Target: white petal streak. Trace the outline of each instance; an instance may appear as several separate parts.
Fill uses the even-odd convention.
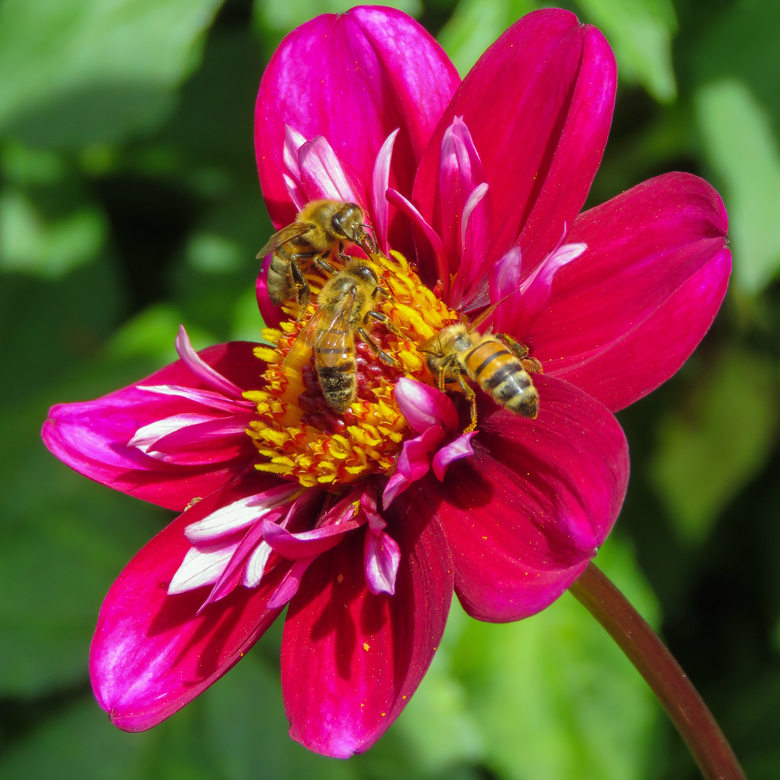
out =
[[[203,551],[193,548],[188,551],[182,563],[172,579],[168,589],[169,595],[187,592],[206,585],[213,585],[218,580],[238,546],[238,542],[215,550]]]
[[[138,429],[132,439],[128,442],[127,446],[135,447],[152,457],[164,458],[164,454],[155,452],[149,453],[148,449],[161,438],[183,428],[194,424],[212,421],[219,418],[191,413],[172,416],[153,422]]]
[[[247,588],[253,588],[258,586],[262,579],[272,548],[263,540],[249,557],[245,569],[243,583]]]
[[[219,393],[177,385],[167,385],[149,386],[137,385],[136,389],[147,392],[184,398],[199,404],[224,411],[240,413],[254,408],[254,403],[245,399],[230,399]]]
[[[175,345],[177,351],[184,364],[188,367],[193,374],[212,389],[234,399],[243,399],[243,392],[240,388],[209,365],[199,356],[192,346],[183,326],[180,326]]]
[[[285,485],[262,493],[244,498],[222,507],[186,528],[185,535],[192,544],[208,542],[247,527],[271,511],[291,500],[294,494],[300,490],[299,485]]]

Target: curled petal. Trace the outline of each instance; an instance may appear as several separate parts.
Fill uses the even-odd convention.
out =
[[[377,496],[373,485],[368,484],[361,496],[360,502],[361,508],[367,518],[370,530],[375,534],[381,532],[386,526],[386,522],[378,512],[377,503]]]
[[[385,532],[377,533],[366,533],[364,545],[364,564],[366,580],[369,591],[375,595],[386,593],[391,596],[395,594],[395,584],[401,553],[398,544]]]
[[[529,272],[554,248],[565,222],[571,225],[583,204],[601,159],[610,126],[616,89],[616,68],[611,49],[599,31],[588,25],[581,25],[573,13],[547,8],[527,14],[490,47],[470,71],[445,112],[420,163],[412,196],[425,220],[434,215],[439,146],[448,126],[456,116],[462,116],[481,158],[493,200],[493,236],[488,259],[500,258],[513,245],[521,245]],[[511,109],[496,112],[496,85],[501,84],[501,101]],[[422,257],[422,272],[427,277],[431,270]]]
[[[148,455],[161,457],[169,462],[188,464],[213,463],[219,457],[224,460],[234,457],[243,451],[244,438],[250,422],[253,418],[252,414],[246,412],[240,415],[236,415],[226,418],[207,420],[181,427],[159,438],[145,450]]]
[[[389,218],[389,205],[385,195],[389,185],[390,168],[394,144],[400,128],[396,128],[387,138],[380,149],[375,162],[372,175],[372,199],[374,219],[374,227],[379,248],[385,253],[389,252],[389,246],[387,241]]]
[[[482,183],[473,190],[464,204],[460,227],[460,261],[455,282],[448,303],[455,308],[460,306],[465,291],[470,288],[485,275],[488,269],[488,249],[492,228],[492,201],[487,183]]]
[[[395,399],[403,416],[412,428],[418,433],[423,433],[431,427],[443,427],[447,432],[457,429],[459,422],[457,411],[453,402],[448,396],[437,389],[412,379],[402,377],[395,383]]]
[[[253,476],[244,483],[240,481],[210,496],[179,517],[145,546],[127,566],[109,591],[101,610],[90,653],[90,670],[93,688],[99,703],[118,727],[127,731],[138,731],[150,728],[171,715],[211,685],[247,652],[278,615],[278,610],[268,609],[267,602],[290,565],[284,561],[257,590],[236,589],[217,605],[212,605],[197,615],[203,601],[203,591],[193,591],[169,597],[168,587],[191,546],[184,535],[184,528],[200,515],[211,513],[221,502],[239,499],[245,490],[255,492],[264,481]]]
[[[387,200],[410,219],[414,225],[421,229],[430,244],[434,256],[435,268],[435,274],[432,278],[436,279],[441,283],[443,292],[446,298],[449,285],[450,263],[443,243],[440,237],[412,203],[393,188],[389,188],[386,193]]]
[[[519,339],[524,338],[529,329],[541,315],[550,301],[554,279],[559,270],[582,255],[587,249],[587,245],[582,242],[572,244],[563,244],[555,250],[524,280],[515,294],[499,303],[493,315],[493,325],[497,331],[510,333]],[[502,275],[508,276],[507,271],[501,271]],[[501,285],[497,280],[495,286]]]
[[[430,454],[444,437],[444,433],[440,427],[434,428],[432,427],[416,438],[405,441],[398,459],[397,470],[388,482],[383,493],[383,506],[386,510],[398,494],[404,491],[414,482],[422,478],[429,470],[431,461]]]
[[[273,549],[266,542],[261,541],[260,543],[250,555],[247,561],[244,573],[244,586],[248,588],[253,588],[259,585],[263,577]]]
[[[558,273],[549,305],[526,335],[535,357],[543,361],[546,371],[576,384],[616,411],[641,398],[675,373],[707,332],[724,296],[732,264],[726,245],[727,217],[720,197],[708,183],[690,174],[673,173],[654,178],[581,215],[572,226],[567,240],[588,245],[587,253]]]
[[[612,528],[619,512],[627,486],[629,466],[627,442],[618,422],[606,408],[578,388],[546,375],[534,376],[542,400],[538,418],[532,421],[512,412],[481,410],[479,436],[473,440],[474,456],[453,463],[442,483],[430,478],[417,482],[398,501],[397,511],[421,501],[429,502],[447,534],[456,568],[456,591],[466,611],[478,619],[494,622],[513,621],[532,615],[549,605],[578,577]]]
[[[243,400],[242,389],[222,375],[202,359],[192,347],[184,327],[180,326],[175,343],[177,352],[184,363],[197,378],[213,391],[221,393],[225,396]]]
[[[349,162],[354,176],[353,185],[360,188],[357,202],[372,208],[371,186],[376,156],[389,135],[398,128],[388,179],[393,187],[408,193],[420,157],[435,126],[457,86],[460,78],[444,52],[428,33],[407,15],[393,9],[367,6],[352,9],[343,14],[319,16],[290,33],[276,51],[262,78],[255,114],[255,145],[261,185],[273,222],[279,227],[293,222],[295,211],[283,179],[286,169],[284,163],[285,125],[289,125],[309,140],[319,136],[327,138],[338,159]],[[392,212],[389,221],[389,244],[409,255],[413,250],[406,227],[396,223]],[[376,214],[370,215],[372,224],[376,224]],[[414,51],[413,57],[403,55]]]
[[[319,136],[304,144],[298,151],[301,180],[307,201],[317,200],[323,198],[357,203],[363,205],[362,199],[352,186],[341,163],[325,137]]]
[[[296,187],[299,187],[301,183],[301,176],[298,153],[299,149],[305,144],[307,139],[300,133],[285,123],[284,128],[283,161],[283,165],[289,177]]]
[[[394,596],[372,594],[366,582],[362,533],[373,536],[369,528],[348,535],[340,545],[318,557],[306,573],[299,590],[290,603],[282,642],[282,686],[286,713],[291,725],[290,736],[310,749],[326,755],[344,758],[369,748],[391,724],[409,700],[428,667],[442,635],[451,600],[452,560],[439,524],[420,504],[411,507],[401,516],[395,513],[387,526],[401,551]]]
[[[317,555],[307,558],[297,559],[284,576],[269,602],[269,608],[273,609],[285,606],[295,595],[298,591],[303,575],[317,557]]]
[[[177,415],[152,422],[138,429],[133,437],[126,444],[130,447],[136,447],[145,453],[160,439],[178,430],[199,423],[210,422],[221,418],[199,414],[190,413]]]
[[[439,450],[434,457],[433,462],[433,467],[434,473],[439,480],[443,480],[449,465],[453,462],[462,458],[469,457],[474,454],[470,443],[472,438],[476,435],[477,431],[474,431],[464,434],[459,437]]]
[[[318,555],[330,549],[339,543],[344,534],[359,527],[362,523],[354,520],[318,528],[310,531],[293,534],[280,526],[264,519],[263,524],[263,538],[269,546],[283,557],[290,560],[298,560]]]
[[[211,458],[198,465],[172,464],[145,454],[137,447],[127,446],[139,430],[160,420],[183,414],[200,414],[204,411],[201,401],[178,394],[159,392],[160,387],[183,388],[206,392],[202,381],[180,360],[138,383],[140,387],[157,388],[153,393],[132,385],[90,402],[55,405],[42,429],[44,443],[54,455],[78,472],[105,485],[165,507],[181,511],[194,499],[205,497],[249,468],[257,453],[248,436],[241,437],[237,450],[230,439],[231,457],[224,459],[216,445]],[[249,390],[261,386],[258,377],[264,366],[253,354],[254,343],[234,342],[206,349],[198,355],[200,360],[236,386]]]
[[[210,408],[237,414],[243,413],[254,408],[254,404],[246,399],[233,399],[216,392],[177,385],[153,385],[147,386],[138,384],[137,389],[148,392],[177,397],[189,400]]]

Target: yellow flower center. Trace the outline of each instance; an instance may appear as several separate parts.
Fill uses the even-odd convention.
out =
[[[262,337],[272,345],[255,348],[256,356],[267,363],[263,389],[245,393],[245,397],[256,404],[258,417],[247,431],[263,459],[255,468],[298,481],[303,487],[344,485],[374,473],[391,474],[404,440],[414,435],[397,406],[394,395],[394,383],[403,375],[432,385],[432,378],[422,355],[415,346],[458,320],[458,314],[441,301],[422,282],[403,256],[391,251],[391,257],[373,253],[368,264],[391,295],[376,295],[374,309],[389,317],[398,332],[394,332],[381,322],[365,326],[376,343],[397,362],[396,368],[383,363],[355,333],[357,393],[348,412],[340,415],[331,409],[321,389],[311,350],[291,349],[317,309],[317,298],[325,281],[314,272],[306,275],[313,296],[303,315],[296,321],[297,304],[284,305],[283,310],[292,318],[280,324],[281,330],[265,329]]]

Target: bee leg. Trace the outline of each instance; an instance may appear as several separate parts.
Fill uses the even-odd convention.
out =
[[[391,332],[400,337],[402,337],[402,335],[398,329],[387,315],[381,312],[375,310],[371,310],[364,316],[364,323],[368,323],[368,318],[370,317],[380,322]]]
[[[329,263],[325,261],[324,257],[319,257],[314,261],[314,265],[321,271],[327,274],[332,275],[336,274],[336,268]]]
[[[506,334],[495,334],[515,355],[521,362],[525,370],[530,373],[542,373],[542,366],[541,362],[534,358],[530,357],[528,348]]]
[[[393,367],[397,367],[399,365],[397,360],[388,354],[377,345],[362,326],[355,329],[358,334],[374,353],[378,357],[385,363]]]
[[[300,310],[299,318],[302,316],[309,302],[310,294],[310,290],[307,282],[300,268],[294,259],[291,262],[291,271],[296,290],[296,295]]]
[[[469,433],[475,430],[478,422],[477,414],[476,395],[475,391],[473,389],[464,379],[462,370],[457,366],[454,371],[458,381],[471,406],[471,423],[464,429],[464,433]]]

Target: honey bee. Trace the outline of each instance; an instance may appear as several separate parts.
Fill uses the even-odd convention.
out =
[[[310,291],[303,272],[313,265],[329,274],[336,272],[328,260],[337,257],[342,257],[345,243],[358,244],[367,254],[376,249],[374,239],[366,232],[363,213],[359,205],[333,200],[316,200],[305,205],[297,215],[295,221],[274,234],[257,255],[258,260],[273,251],[273,256],[268,270],[267,287],[270,299],[275,306],[296,297],[302,311],[309,302]]]
[[[307,349],[313,349],[318,379],[327,403],[336,413],[343,414],[349,409],[356,395],[356,378],[357,366],[354,334],[358,335],[383,362],[391,366],[398,366],[397,360],[380,348],[366,329],[372,319],[382,323],[393,333],[401,335],[388,316],[374,308],[377,295],[391,295],[380,283],[376,273],[363,261],[352,258],[346,267],[328,280],[319,295],[317,310],[300,334],[283,362],[283,366],[303,357]]]
[[[457,382],[471,404],[471,422],[464,432],[474,431],[477,424],[476,392],[464,379],[464,374],[500,405],[527,418],[536,419],[539,409],[539,396],[529,374],[539,372],[542,368],[538,360],[529,357],[528,349],[506,334],[481,334],[474,328],[496,307],[492,307],[469,326],[465,318],[460,322],[446,327],[429,339],[418,345],[417,350],[428,354],[427,363],[442,392],[447,391],[447,385]]]

